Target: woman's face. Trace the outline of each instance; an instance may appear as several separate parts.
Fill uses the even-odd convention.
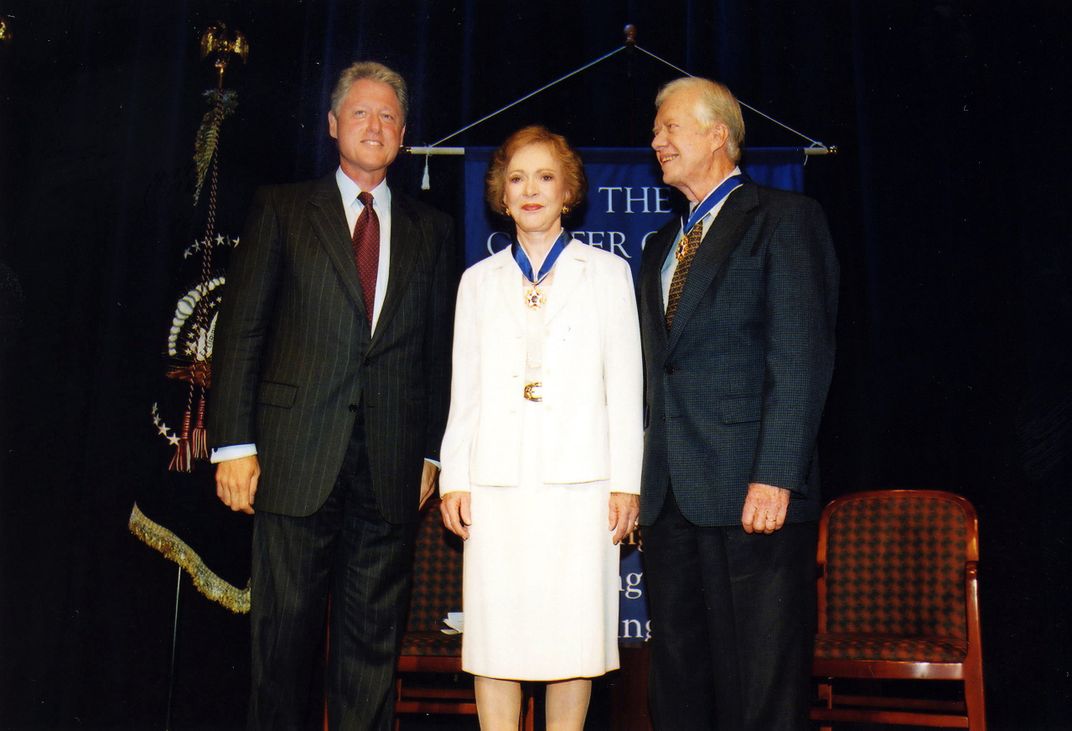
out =
[[[516,151],[507,164],[505,174],[504,203],[510,216],[519,230],[527,233],[548,232],[561,227],[560,220],[563,206],[567,204],[567,192],[561,165],[553,154],[550,146],[544,143],[534,143],[523,147]]]

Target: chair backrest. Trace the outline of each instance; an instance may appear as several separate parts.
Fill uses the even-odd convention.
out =
[[[434,497],[431,504],[426,506],[422,512],[416,538],[412,594],[407,630],[412,632],[419,631],[436,631],[444,627],[442,621],[450,611],[462,611],[462,541],[443,527],[439,509],[439,499]]]
[[[820,524],[819,562],[823,570],[819,588],[820,631],[828,633],[873,633],[900,636],[922,636],[966,639],[965,594],[965,562],[978,560],[978,529],[975,511],[967,500],[951,493],[926,490],[886,490],[850,494],[832,501],[824,510]]]

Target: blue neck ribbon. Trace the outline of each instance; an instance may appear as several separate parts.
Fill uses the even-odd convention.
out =
[[[729,177],[724,181],[705,198],[687,218],[682,220],[682,233],[686,235],[695,225],[699,221],[734,190],[744,182],[744,176],[739,174]]]
[[[512,240],[511,247],[512,256],[527,280],[537,285],[550,273],[557,259],[571,239],[567,231],[563,230],[558,237],[545,258],[538,275],[534,275],[531,263],[515,235]]]

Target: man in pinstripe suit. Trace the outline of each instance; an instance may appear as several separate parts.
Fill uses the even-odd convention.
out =
[[[220,499],[234,510],[254,514],[251,590],[252,682],[249,718],[250,729],[313,728],[325,689],[313,680],[319,677],[330,593],[330,643],[325,681],[332,729],[388,729],[393,714],[393,674],[409,591],[417,507],[431,494],[447,407],[455,260],[451,219],[387,187],[386,172],[402,145],[407,108],[406,84],[396,72],[367,61],[344,70],[333,93],[328,129],[339,145],[340,166],[325,179],[258,190],[240,245],[235,250],[217,329],[209,429]]]
[[[712,81],[691,78],[671,82],[658,93],[653,143],[665,182],[683,192],[691,204],[688,218],[671,222],[650,238],[644,252],[638,286],[646,373],[647,421],[641,503],[646,581],[652,619],[652,709],[657,728],[675,731],[694,729],[806,729],[815,604],[814,587],[816,525],[820,504],[815,442],[833,365],[838,266],[822,211],[814,201],[798,195],[762,188],[742,176],[737,164],[745,132],[740,107],[727,88]]]

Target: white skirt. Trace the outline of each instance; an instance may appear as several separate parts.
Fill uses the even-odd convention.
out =
[[[620,666],[617,641],[619,548],[613,544],[608,526],[610,485],[606,481],[580,484],[544,484],[539,482],[540,426],[543,404],[524,401],[521,486],[471,486],[472,523],[464,551],[463,605],[464,619],[462,666],[468,673],[501,679],[545,681],[599,676]]]

